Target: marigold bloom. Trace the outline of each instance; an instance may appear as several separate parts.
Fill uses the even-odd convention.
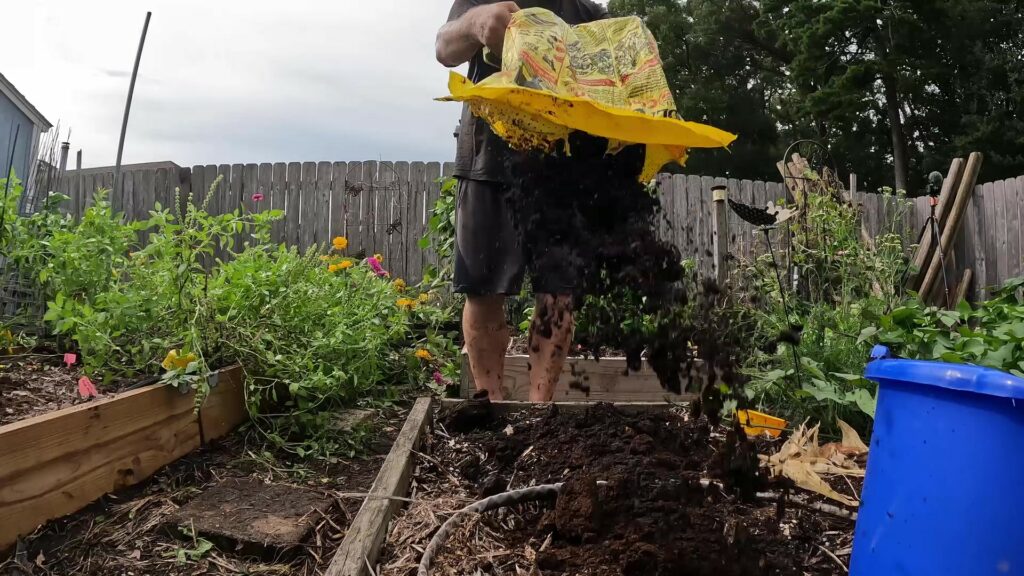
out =
[[[336,265],[338,270],[342,270],[347,269],[353,266],[353,262],[350,260],[345,260]]]
[[[428,350],[422,348],[415,351],[415,356],[420,359],[429,361],[433,358],[431,354]]]
[[[406,282],[403,279],[399,278],[395,280],[394,279],[393,284],[397,290],[402,291],[404,291],[407,286]]]
[[[428,302],[430,296],[426,293],[421,293],[418,298],[419,302],[424,303]]]

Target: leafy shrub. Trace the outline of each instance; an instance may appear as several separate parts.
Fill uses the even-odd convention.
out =
[[[948,362],[977,364],[1006,371],[1024,378],[1024,301],[1021,297],[1021,289],[1024,285],[1024,278],[1017,278],[1008,281],[987,301],[974,306],[962,301],[954,311],[925,305],[914,299],[879,319],[876,326],[865,328],[861,333],[861,340],[866,342],[873,340],[889,345],[899,354],[910,358],[940,360]]]
[[[836,200],[832,193],[808,194],[803,214],[784,225],[791,236],[792,265],[800,278],[795,291],[791,285],[784,287],[790,314],[783,309],[783,294],[770,256],[766,255],[738,269],[732,284],[743,295],[735,297],[740,307],[753,314],[748,322],[737,324],[748,331],[751,353],[745,363],[745,371],[750,378],[746,393],[757,406],[796,422],[809,418],[820,421],[826,428],[840,418],[866,432],[874,413],[875,385],[861,376],[870,350],[870,343],[859,337],[863,331],[902,300],[901,278],[905,268],[905,250],[901,237],[895,233],[907,204],[900,202],[888,225],[888,232],[875,239],[874,247],[865,246],[861,240],[858,208]],[[794,362],[799,357],[799,371]]]

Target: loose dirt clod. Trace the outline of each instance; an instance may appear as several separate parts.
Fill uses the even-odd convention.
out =
[[[566,480],[557,498],[555,509],[555,522],[559,536],[569,540],[582,540],[588,535],[596,534],[600,526],[601,509],[598,497],[598,490],[596,479],[589,475],[582,475],[572,477]]]

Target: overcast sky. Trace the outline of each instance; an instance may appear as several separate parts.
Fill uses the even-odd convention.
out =
[[[85,167],[113,164],[130,73],[146,9],[153,11],[130,118],[125,153],[125,163],[170,160],[182,165],[249,162],[388,159],[442,161],[454,158],[453,130],[458,120],[459,104],[432,101],[446,94],[447,71],[434,60],[433,45],[436,29],[445,21],[452,0],[101,0],[28,0],[4,5],[4,49],[0,51],[0,71],[51,121],[71,128],[72,151],[82,148]]]

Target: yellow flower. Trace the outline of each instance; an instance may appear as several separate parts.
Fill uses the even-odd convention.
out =
[[[330,260],[330,256],[326,255],[322,255],[318,258],[322,261],[326,262]]]
[[[338,269],[338,265],[334,264],[330,264],[328,267],[328,271],[331,273],[333,273],[337,271]]]
[[[332,245],[335,250],[340,251],[344,250],[348,245],[348,241],[346,237],[342,236],[336,236],[332,241]]]
[[[415,351],[415,356],[420,359],[429,361],[433,358],[431,354],[428,350],[422,348]]]
[[[377,262],[382,264],[383,262],[383,257],[382,255],[378,253],[379,254],[374,254],[373,256],[377,261]]]
[[[186,368],[190,363],[195,361],[197,358],[195,354],[190,353],[184,356],[180,356],[178,349],[171,349],[161,363],[161,365],[165,370],[180,369]]]
[[[408,298],[401,298],[396,301],[397,306],[401,308],[413,309],[417,303],[416,301]]]
[[[395,280],[394,279],[393,284],[398,291],[404,291],[407,286],[406,282],[403,279],[399,278]]]
[[[350,260],[344,260],[336,265],[338,270],[344,270],[349,268],[353,266],[353,262]]]
[[[426,293],[421,293],[418,298],[420,303],[424,303],[428,302],[430,296]]]

